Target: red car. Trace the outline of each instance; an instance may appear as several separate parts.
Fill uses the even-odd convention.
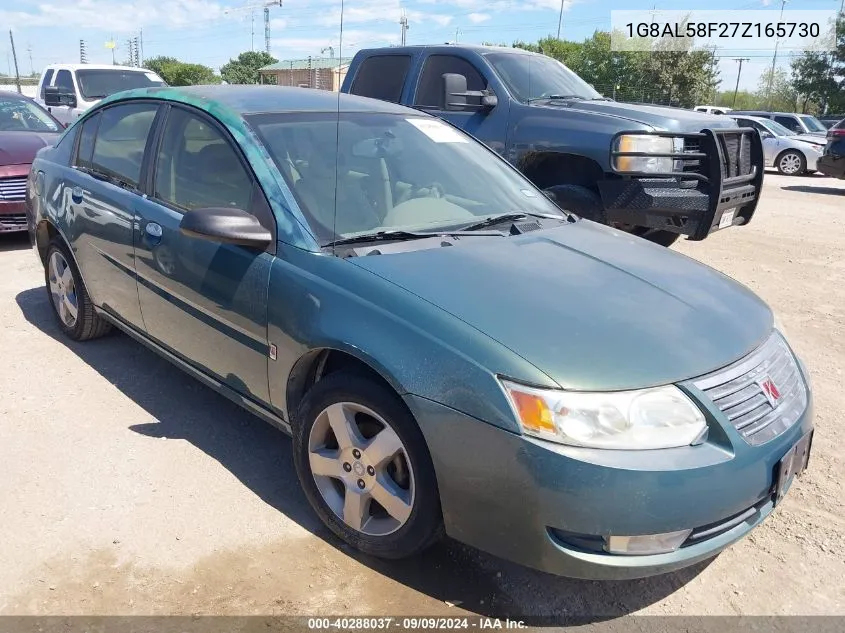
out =
[[[62,124],[32,99],[14,92],[0,91],[0,233],[16,231],[26,231],[25,197],[27,180],[31,164],[38,150],[54,143],[64,129]]]

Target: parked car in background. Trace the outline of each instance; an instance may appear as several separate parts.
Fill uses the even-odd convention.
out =
[[[306,497],[320,519],[344,542],[370,555],[396,559],[418,553],[445,533],[460,541],[546,572],[585,578],[634,578],[668,572],[712,557],[764,521],[807,465],[813,430],[811,393],[805,370],[778,329],[768,306],[743,285],[685,256],[560,210],[535,186],[487,147],[436,117],[387,102],[309,89],[235,85],[128,91],[104,100],[36,158],[28,206],[30,233],[45,271],[45,287],[59,328],[71,340],[95,339],[115,325],[214,389],[294,436],[293,462]]]
[[[834,114],[830,115],[826,115],[818,117],[819,121],[826,127],[829,129],[845,119],[845,114]]]
[[[164,81],[155,73],[144,68],[110,65],[84,64],[55,64],[47,66],[41,75],[36,100],[50,111],[56,119],[66,124],[71,122],[105,97],[124,90],[165,85]]]
[[[818,170],[826,175],[841,179],[845,178],[845,118],[835,125],[828,131],[827,142],[822,155],[818,161]]]
[[[768,118],[749,116],[742,116],[731,112],[731,117],[742,127],[754,127],[760,134],[763,145],[766,166],[776,168],[782,174],[792,176],[803,175],[815,172],[825,144],[825,139],[814,135],[804,134],[797,134]]]
[[[427,111],[470,133],[499,153],[553,198],[561,208],[667,246],[683,235],[697,241],[720,229],[748,224],[753,215],[760,195],[764,169],[761,143],[754,131],[737,129],[732,119],[676,108],[616,102],[603,96],[558,60],[519,49],[499,47],[445,45],[379,48],[359,51],[350,65],[340,91],[400,103]]]
[[[722,115],[732,111],[732,108],[721,106],[716,106],[703,105],[699,106],[696,106],[692,109],[695,111],[710,114]]]
[[[782,112],[750,111],[733,110],[730,116],[755,116],[772,120],[796,134],[806,134],[823,137],[827,134],[827,128],[813,115]]]
[[[38,150],[52,144],[63,130],[63,126],[45,110],[31,99],[15,92],[0,91],[0,233],[26,231],[25,196],[31,164]]]

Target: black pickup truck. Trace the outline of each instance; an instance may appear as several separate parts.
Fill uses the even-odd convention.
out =
[[[763,179],[764,160],[760,136],[752,128],[738,128],[729,116],[714,116],[677,108],[621,103],[605,98],[564,65],[552,58],[518,49],[495,47],[443,45],[381,48],[360,51],[352,61],[340,91],[408,105],[434,114],[479,139],[512,163],[564,209],[668,246],[681,235],[700,241],[717,229],[748,224],[756,210]]]

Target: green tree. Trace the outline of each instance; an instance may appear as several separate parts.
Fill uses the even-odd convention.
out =
[[[249,51],[241,53],[236,59],[230,59],[230,61],[221,67],[221,75],[225,81],[231,84],[255,84],[259,83],[259,69],[265,66],[279,62],[278,60],[270,54],[263,51]]]
[[[775,68],[774,73],[769,68],[761,75],[758,85],[757,97],[763,108],[768,110],[792,112],[796,110],[798,95],[791,82],[788,73],[782,68]]]
[[[220,77],[215,74],[212,68],[200,64],[183,62],[175,58],[166,56],[160,56],[145,60],[144,67],[157,73],[168,85],[178,86],[214,84],[220,83]]]

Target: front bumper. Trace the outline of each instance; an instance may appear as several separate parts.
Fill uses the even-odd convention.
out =
[[[836,156],[829,153],[820,157],[817,163],[817,170],[828,176],[840,179],[845,179],[845,155],[841,156]]]
[[[25,202],[4,202],[0,201],[0,233],[27,231],[27,220],[25,206]]]
[[[408,395],[406,401],[419,423],[429,447],[436,471],[446,531],[453,538],[503,558],[553,574],[584,579],[631,579],[674,571],[714,556],[758,525],[772,511],[775,470],[780,459],[812,426],[812,401],[795,425],[768,443],[754,447],[746,443],[735,429],[712,422],[710,438],[704,445],[654,451],[606,451],[571,447],[530,439],[493,426],[426,399]],[[656,534],[691,528],[715,535],[689,542],[672,553],[637,556],[607,554],[585,545],[575,536],[630,535]],[[727,530],[711,529],[718,524],[728,525]]]
[[[712,232],[728,226],[748,224],[754,214],[762,187],[764,167],[764,155],[759,135],[751,128],[705,130],[698,133],[653,133],[652,135],[683,139],[684,151],[667,154],[647,154],[653,157],[671,158],[682,165],[671,172],[657,174],[617,172],[597,185],[609,221],[663,230],[688,236],[690,240],[703,240]],[[617,157],[642,155],[634,152],[612,151],[611,166]],[[614,137],[613,147],[618,136],[637,133],[621,132]]]

